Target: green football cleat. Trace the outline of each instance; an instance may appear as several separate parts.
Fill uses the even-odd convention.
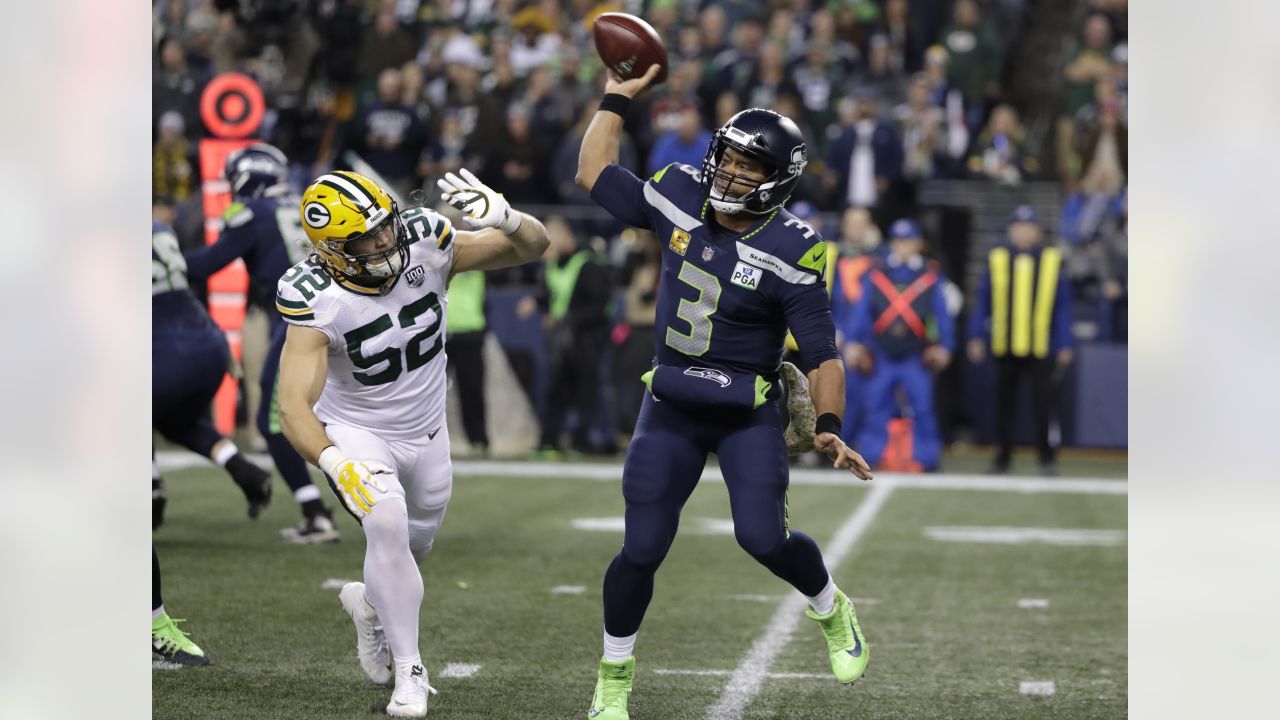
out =
[[[837,589],[834,610],[827,616],[818,616],[811,607],[806,612],[807,616],[816,621],[820,626],[827,641],[832,669],[838,681],[849,685],[862,676],[869,662],[869,651],[857,621],[853,606],[844,593]]]
[[[159,662],[184,666],[208,666],[211,662],[202,649],[189,639],[186,633],[178,628],[177,624],[186,620],[173,619],[163,612],[158,618],[153,619],[152,636],[152,646],[154,659]]]
[[[586,716],[594,720],[628,720],[629,716],[627,708],[634,675],[635,660],[633,656],[622,662],[616,663],[601,659],[597,683],[592,704]]]

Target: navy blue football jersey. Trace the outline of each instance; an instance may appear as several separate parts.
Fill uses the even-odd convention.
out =
[[[712,220],[712,211],[701,190],[696,169],[674,162],[644,182],[617,164],[606,167],[592,189],[592,198],[622,222],[652,230],[663,247],[661,279],[656,311],[656,359],[662,365],[707,367],[773,377],[779,367],[788,327],[797,339],[803,371],[809,372],[824,361],[838,357],[825,281],[827,245],[813,227],[781,209],[763,216],[742,234],[726,230]]]
[[[166,225],[153,221],[152,237],[153,281],[153,335],[184,334],[195,331],[221,334],[204,307],[189,289],[184,259],[174,232]]]
[[[309,244],[302,226],[299,198],[289,192],[287,186],[281,185],[266,190],[263,196],[244,203],[234,201],[223,215],[224,227],[216,243],[185,253],[188,275],[194,279],[205,279],[239,258],[243,258],[250,277],[266,289],[274,291],[280,277],[293,266],[307,258],[310,253]]]

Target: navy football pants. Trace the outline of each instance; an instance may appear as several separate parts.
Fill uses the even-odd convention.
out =
[[[286,337],[287,323],[274,317],[271,326],[271,343],[264,359],[260,380],[260,398],[256,420],[257,428],[264,439],[277,470],[293,492],[312,484],[306,462],[295,450],[284,435],[279,421],[278,402],[278,379],[280,359]]]
[[[816,543],[804,534],[788,529],[787,507],[788,464],[778,401],[771,401],[751,412],[703,414],[681,410],[646,393],[624,468],[622,486],[626,509],[623,547],[606,572],[604,583],[605,630],[612,636],[627,636],[637,632],[653,593],[653,577],[675,539],[681,510],[700,478],[709,452],[716,452],[728,490],[735,535],[739,545],[763,565],[805,595],[818,595],[829,577]]]
[[[210,456],[213,447],[221,438],[210,417],[210,406],[227,370],[229,358],[225,337],[218,330],[194,329],[153,336],[152,385],[152,403],[153,425],[165,438],[206,457]]]

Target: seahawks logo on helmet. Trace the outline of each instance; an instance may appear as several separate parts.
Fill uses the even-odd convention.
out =
[[[329,210],[323,204],[316,202],[310,202],[303,209],[303,218],[308,225],[314,228],[322,228],[329,224],[331,218]]]
[[[711,368],[695,367],[689,367],[684,370],[683,374],[688,376],[711,380],[722,387],[727,387],[731,384],[732,380],[729,376],[722,372]]]
[[[807,165],[806,148],[804,145],[793,148],[788,169],[789,174],[793,176],[802,174]]]

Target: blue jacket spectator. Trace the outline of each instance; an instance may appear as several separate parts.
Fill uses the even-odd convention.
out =
[[[888,124],[879,120],[876,114],[876,101],[868,96],[857,100],[850,118],[846,107],[842,107],[842,122],[838,134],[829,147],[824,182],[838,204],[859,207],[875,207],[901,174],[903,158],[902,142],[896,131]]]

